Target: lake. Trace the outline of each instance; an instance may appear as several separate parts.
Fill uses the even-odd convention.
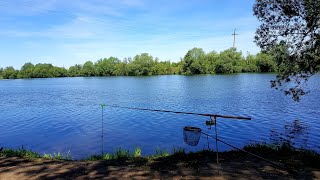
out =
[[[0,146],[15,148],[24,147],[40,153],[66,152],[70,151],[73,158],[78,159],[101,153],[101,120],[102,110],[100,104],[112,105],[202,113],[213,113],[225,115],[247,116],[251,117],[252,121],[246,121],[218,118],[218,135],[220,139],[238,147],[257,142],[273,142],[281,138],[287,138],[297,146],[319,151],[320,133],[320,105],[319,101],[320,93],[320,74],[316,75],[309,80],[308,87],[311,93],[303,97],[299,103],[293,101],[289,96],[285,96],[282,92],[270,88],[270,80],[275,79],[275,74],[235,74],[227,75],[181,76],[176,75],[143,77],[108,77],[74,78],[33,79],[13,80],[0,80]],[[176,147],[184,148],[188,151],[194,151],[208,148],[207,136],[201,136],[198,146],[192,147],[184,143],[183,136],[183,127],[188,126],[200,127],[204,132],[214,134],[214,128],[210,129],[204,124],[208,117],[121,109],[107,106],[104,111],[104,146],[105,152],[111,152],[119,147],[131,150],[138,146],[142,148],[142,155],[154,154],[157,147],[169,151]],[[219,150],[223,151],[232,149],[219,143]],[[209,139],[209,148],[215,148],[214,140]]]

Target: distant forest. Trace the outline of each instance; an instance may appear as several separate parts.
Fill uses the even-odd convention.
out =
[[[96,62],[88,61],[83,64],[77,64],[67,69],[63,67],[57,67],[46,63],[42,64],[40,63],[35,65],[31,63],[25,63],[20,70],[12,68],[12,66],[3,68],[0,67],[0,79],[34,78],[68,77],[79,77],[102,76],[138,76],[161,75],[180,74],[184,75],[203,74],[229,73],[252,72],[272,72],[277,71],[277,66],[275,60],[270,52],[261,52],[254,55],[248,54],[245,58],[242,53],[238,51],[234,48],[230,48],[219,53],[213,51],[206,54],[202,48],[193,48],[187,52],[183,58],[179,62],[161,61],[157,58],[153,57],[147,53],[143,53],[132,58],[124,58],[122,61],[115,57],[104,58],[97,61]]]

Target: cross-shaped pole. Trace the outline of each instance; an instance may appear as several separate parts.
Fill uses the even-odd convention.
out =
[[[240,35],[238,34],[236,34],[236,29],[234,29],[234,33],[232,34],[234,37],[233,44],[233,48],[235,48],[235,43],[236,35]]]

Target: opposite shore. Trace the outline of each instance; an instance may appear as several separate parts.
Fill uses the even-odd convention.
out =
[[[278,71],[278,66],[274,56],[275,52],[271,51],[267,52],[261,52],[254,55],[249,54],[245,56],[234,48],[228,49],[219,53],[212,51],[206,54],[202,48],[193,48],[187,52],[185,56],[178,62],[162,61],[146,53],[134,56],[134,58],[125,58],[121,60],[115,57],[103,58],[95,62],[87,61],[83,64],[77,64],[70,67],[69,68],[54,66],[48,63],[43,63],[33,64],[29,62],[24,64],[19,70],[11,66],[5,67],[0,67],[0,79],[13,79],[36,78],[69,77],[116,76],[140,76],[163,75],[181,74],[182,75],[209,74],[226,74],[248,72],[274,72]]]

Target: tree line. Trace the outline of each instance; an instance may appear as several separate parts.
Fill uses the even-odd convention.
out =
[[[203,74],[228,73],[253,72],[272,72],[277,71],[277,66],[271,52],[260,52],[254,55],[248,54],[245,58],[241,51],[237,51],[235,48],[231,48],[218,53],[214,51],[207,53],[206,54],[202,48],[193,48],[187,52],[183,58],[181,58],[179,62],[161,61],[157,58],[153,57],[147,53],[143,53],[132,58],[124,58],[122,61],[115,57],[103,58],[95,62],[88,61],[83,64],[77,64],[68,68],[53,66],[52,64],[40,63],[35,65],[29,62],[23,65],[20,70],[15,69],[11,66],[3,68],[0,68],[0,78],[6,79],[29,78],[40,78],[63,77],[79,77],[102,76],[137,76],[160,75],[180,74],[184,75]]]

